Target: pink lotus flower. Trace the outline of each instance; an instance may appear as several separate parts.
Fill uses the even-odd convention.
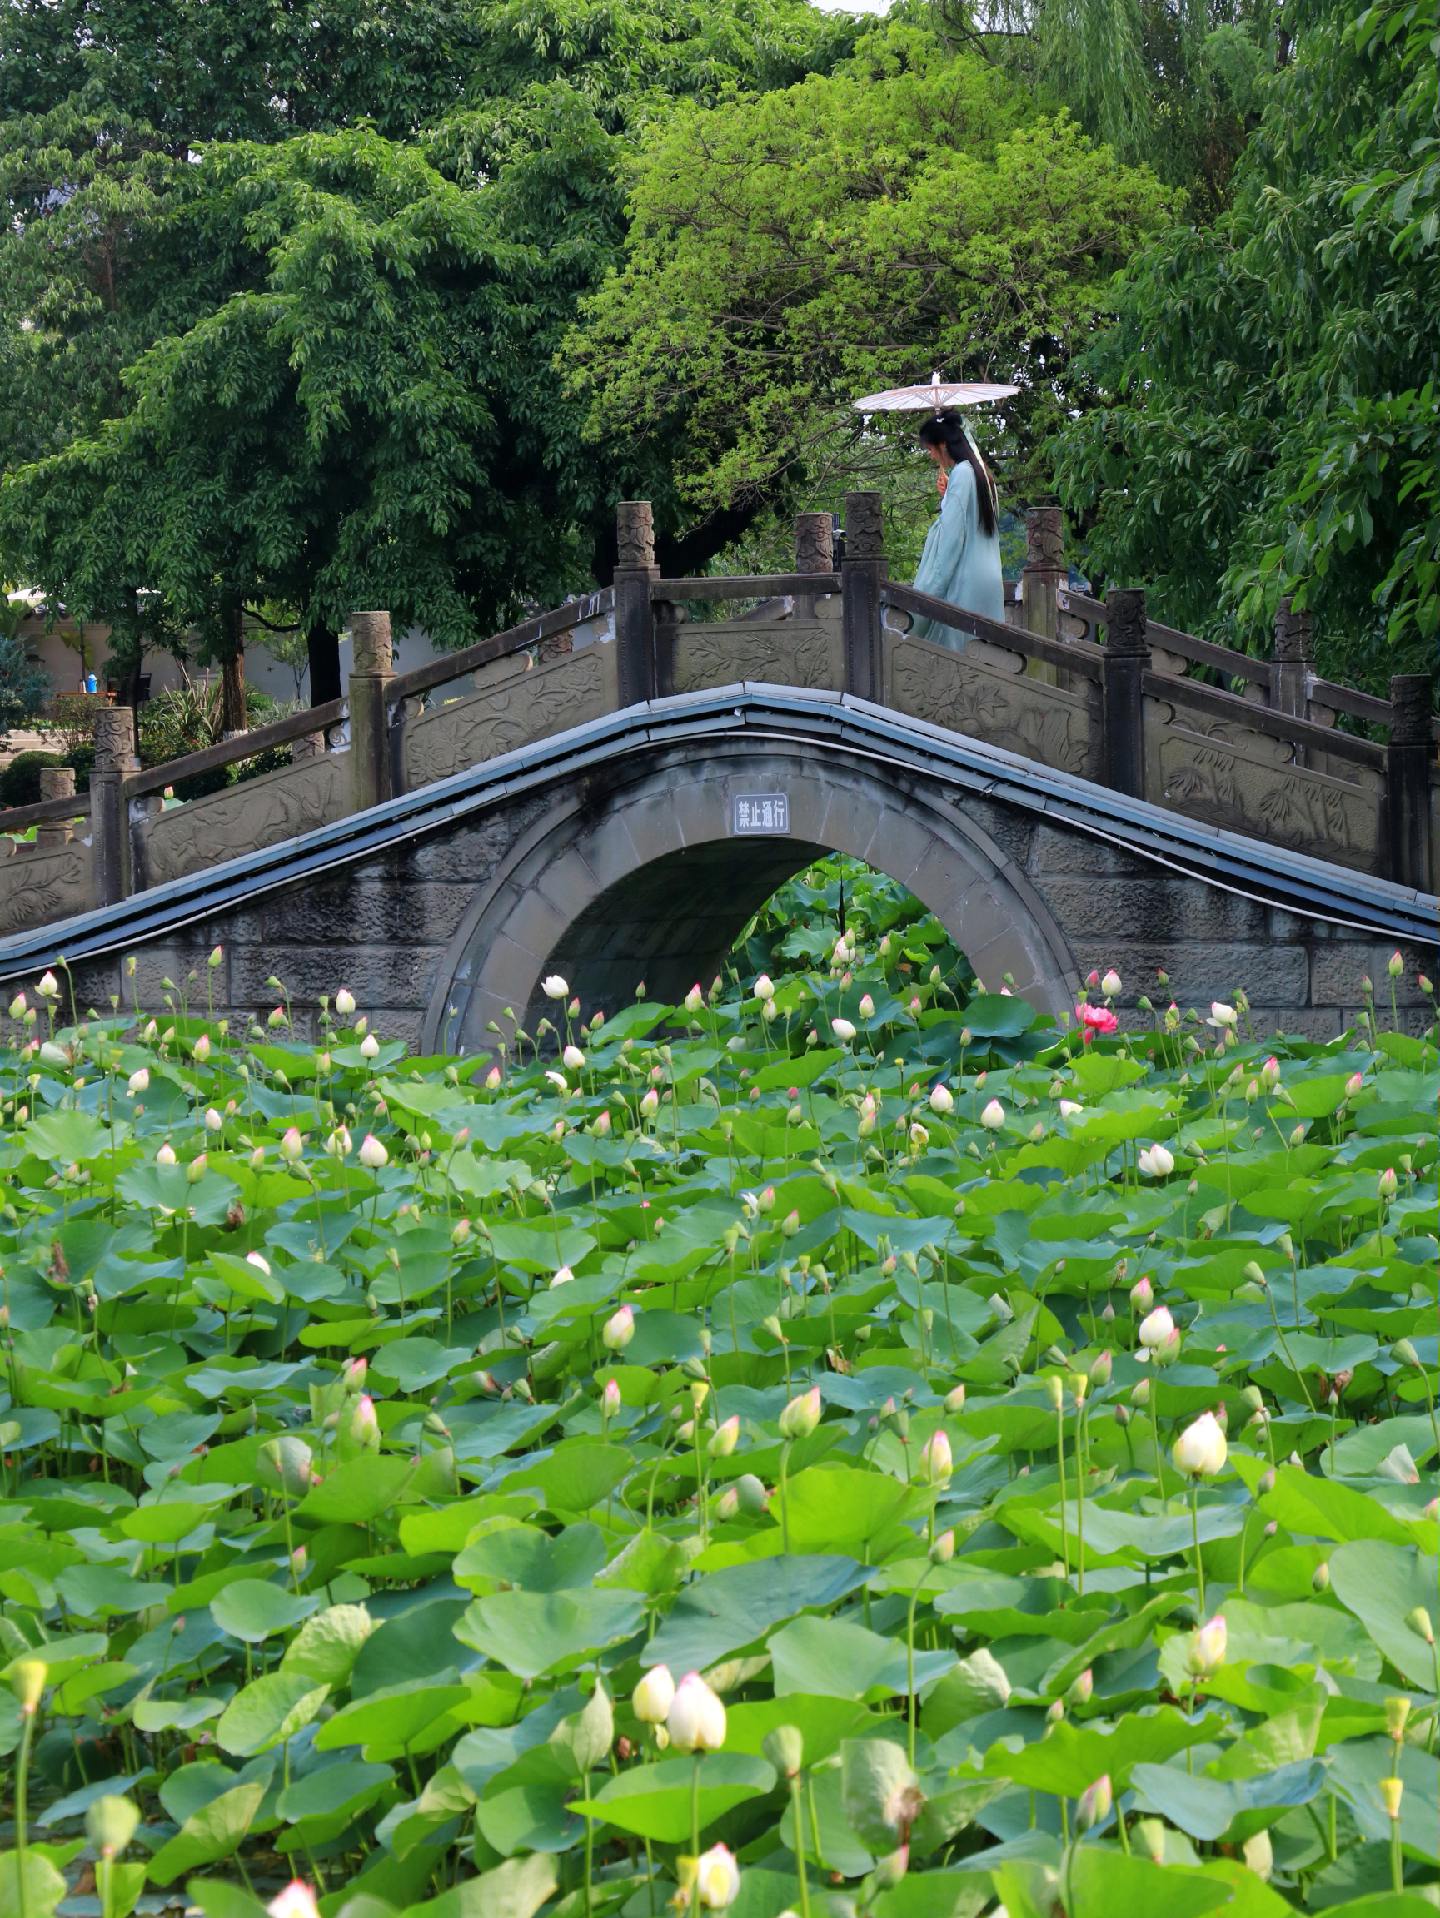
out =
[[[1095,1006],[1088,1003],[1081,1003],[1076,1005],[1076,1016],[1083,1029],[1083,1042],[1088,1045],[1096,1033],[1107,1036],[1118,1030],[1119,1022],[1115,1013],[1108,1006]]]

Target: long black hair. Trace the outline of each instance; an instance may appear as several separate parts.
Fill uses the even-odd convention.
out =
[[[974,476],[978,514],[983,533],[994,538],[997,528],[998,502],[994,480],[966,432],[959,411],[948,408],[926,418],[917,431],[919,439],[928,446],[944,448],[955,466],[968,463]]]

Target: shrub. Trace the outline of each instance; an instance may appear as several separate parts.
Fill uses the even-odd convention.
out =
[[[34,804],[41,800],[40,772],[43,767],[68,763],[61,754],[36,750],[18,753],[0,773],[0,805],[7,809]]]

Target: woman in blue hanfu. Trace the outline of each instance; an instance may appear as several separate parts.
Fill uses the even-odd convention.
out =
[[[1004,620],[1003,580],[997,531],[998,505],[994,480],[954,408],[947,407],[931,413],[919,426],[918,437],[939,469],[940,510],[927,535],[914,584],[916,590],[1001,624]],[[968,635],[935,620],[915,619],[911,635],[930,640],[957,651],[963,649]]]

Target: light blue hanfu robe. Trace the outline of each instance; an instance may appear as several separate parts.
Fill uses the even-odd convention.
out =
[[[1004,620],[1003,578],[998,538],[985,534],[979,520],[975,476],[968,462],[951,469],[939,514],[928,531],[914,585],[915,589],[1002,624]],[[916,618],[911,633],[958,651],[963,649],[968,635],[930,620]]]

